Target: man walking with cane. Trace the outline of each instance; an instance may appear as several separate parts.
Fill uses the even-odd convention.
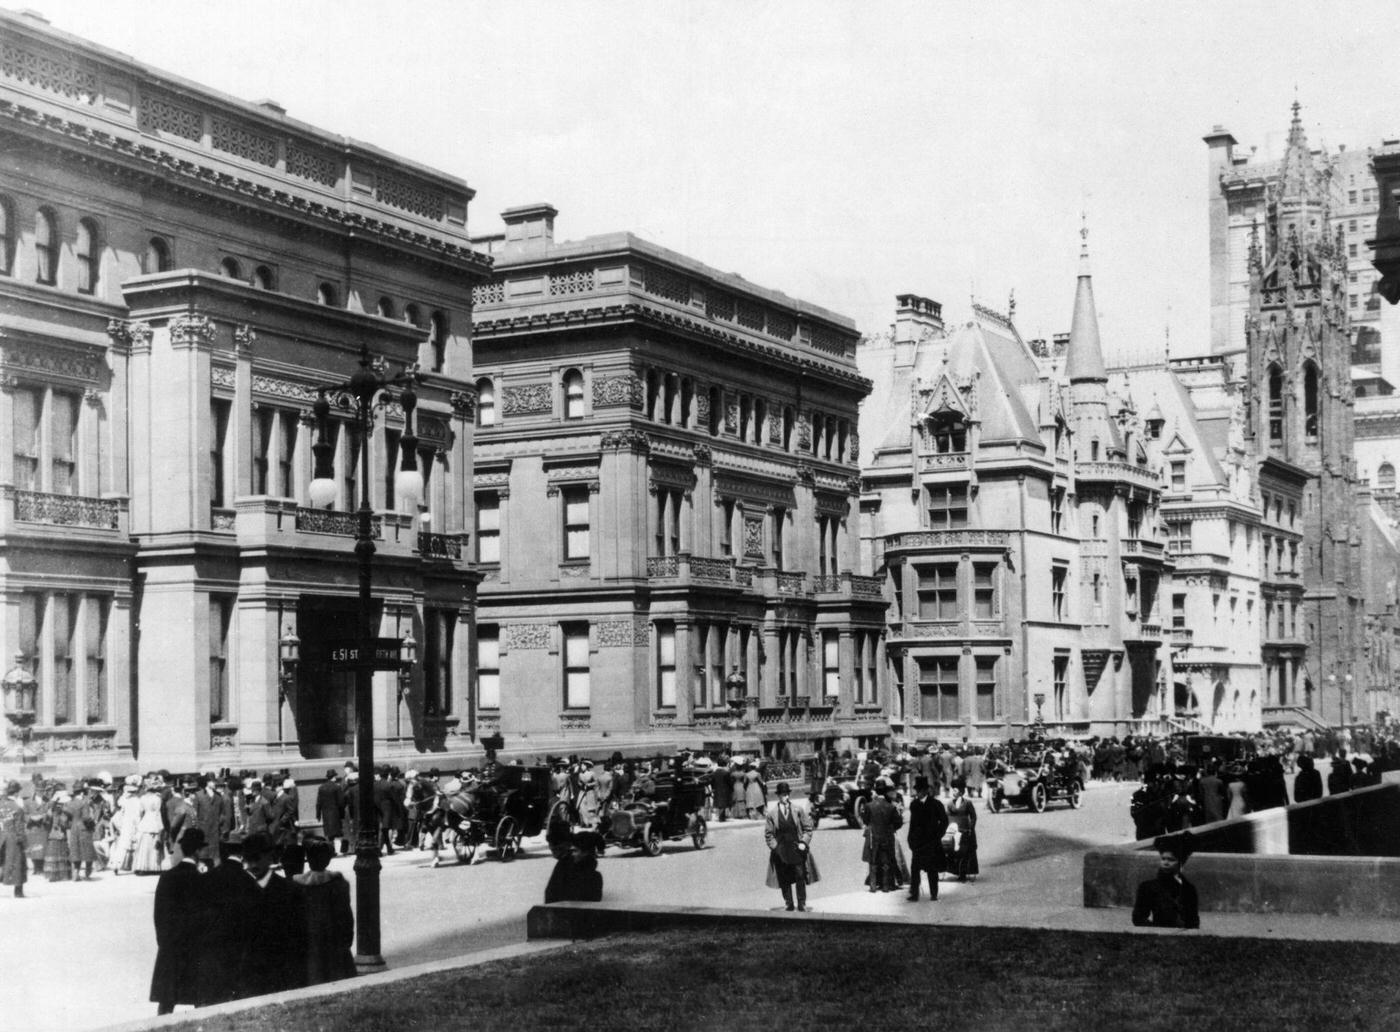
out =
[[[766,885],[780,889],[787,912],[794,910],[794,885],[796,889],[796,910],[805,912],[809,909],[806,904],[806,887],[820,879],[809,848],[815,824],[807,810],[792,803],[789,784],[781,781],[776,787],[777,800],[765,816],[765,841],[771,853]]]

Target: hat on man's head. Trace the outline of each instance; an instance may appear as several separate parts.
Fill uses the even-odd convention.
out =
[[[326,778],[329,780],[337,778],[338,772],[334,769],[328,769],[326,773]]]
[[[784,781],[778,783],[775,787],[776,794],[783,796],[790,795],[791,790],[789,784]]]
[[[193,855],[206,846],[207,840],[203,831],[195,826],[184,830],[177,841],[182,853],[187,856]]]
[[[180,785],[182,790],[187,791],[194,791],[198,789],[199,785],[196,779],[192,776],[185,776],[181,781]]]
[[[246,857],[265,855],[274,852],[274,841],[268,833],[262,831],[247,834],[242,843],[243,853]]]
[[[929,789],[929,782],[927,776],[919,775],[914,778],[914,788],[916,791],[921,790]]]

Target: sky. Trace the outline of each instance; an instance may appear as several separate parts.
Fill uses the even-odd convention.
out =
[[[912,292],[940,301],[949,322],[968,318],[972,300],[1003,313],[1014,290],[1017,326],[1027,339],[1069,329],[1082,228],[1086,224],[1102,338],[1110,361],[1159,354],[1169,329],[1173,356],[1208,351],[1206,199],[1210,187],[1203,136],[1221,124],[1262,160],[1282,152],[1295,95],[1312,145],[1366,147],[1400,136],[1400,103],[1393,99],[1400,6],[1391,0],[1349,3],[1171,2],[716,2],[384,0],[27,0],[55,26],[247,101],[273,97],[296,119],[362,140],[463,178],[477,191],[468,216],[472,234],[495,232],[506,207],[546,200],[557,207],[556,240],[627,230],[717,268],[851,317],[862,332],[879,332],[892,321],[895,294]]]

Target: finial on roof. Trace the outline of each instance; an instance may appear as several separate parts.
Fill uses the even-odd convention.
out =
[[[1014,321],[1016,306],[1014,291],[1014,287],[1009,291],[1008,302],[1008,319]]]

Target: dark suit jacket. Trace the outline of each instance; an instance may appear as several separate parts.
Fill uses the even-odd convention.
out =
[[[241,948],[237,971],[235,999],[261,995],[301,987],[306,984],[306,922],[302,888],[290,880],[274,873],[264,889],[250,875],[243,872],[243,883],[234,889],[235,919],[241,933]]]
[[[158,950],[151,985],[150,1000],[161,1004],[197,1003],[197,942],[207,919],[207,900],[204,877],[193,863],[181,862],[158,877],[154,901],[154,923]]]
[[[911,852],[918,854],[929,853],[940,857],[942,853],[942,839],[949,825],[949,819],[943,803],[936,796],[930,795],[925,799],[915,797],[908,805],[908,844]]]
[[[1195,887],[1183,877],[1175,876],[1159,876],[1139,884],[1131,921],[1136,926],[1151,926],[1195,929],[1199,927],[1198,897]]]
[[[290,844],[295,840],[299,811],[297,795],[291,792],[282,792],[272,804],[270,831],[276,844],[283,846]]]
[[[316,818],[322,822],[324,837],[333,840],[342,836],[342,816],[345,804],[345,791],[339,781],[329,780],[318,787],[316,799]]]
[[[1323,784],[1321,774],[1315,769],[1299,769],[1294,784],[1294,794],[1295,802],[1303,802],[1323,797]]]

